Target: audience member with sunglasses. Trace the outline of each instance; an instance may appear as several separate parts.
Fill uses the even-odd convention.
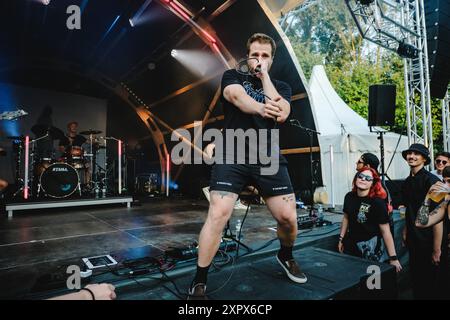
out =
[[[381,175],[378,170],[380,162],[377,156],[372,153],[363,153],[360,157],[356,163],[356,169],[357,171],[365,167],[371,168],[376,170],[377,174]],[[394,228],[393,211],[392,200],[389,191],[382,182],[382,188],[386,191],[387,197],[386,195],[385,201],[387,208],[389,216],[389,222],[391,233],[394,237]]]
[[[380,178],[376,170],[372,168],[364,167],[359,169],[353,180],[353,189],[345,196],[343,209],[344,215],[341,226],[338,247],[338,252],[348,254],[379,262],[389,261],[391,265],[395,266],[397,272],[401,271],[402,268],[397,257],[393,237],[389,225],[389,218],[387,208],[385,203],[386,193],[381,184]]]
[[[436,169],[430,172],[436,175],[441,181],[443,178],[442,173],[444,168],[450,165],[450,153],[448,152],[441,152],[435,155],[435,167]]]

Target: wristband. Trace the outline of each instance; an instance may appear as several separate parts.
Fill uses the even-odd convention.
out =
[[[87,291],[91,294],[92,298],[92,300],[96,300],[95,297],[94,293],[92,292],[93,291],[87,288],[82,288],[81,290],[80,288],[80,292],[82,290],[86,290]]]
[[[395,254],[394,256],[390,256],[389,259],[391,261],[397,261],[398,259],[398,258]]]

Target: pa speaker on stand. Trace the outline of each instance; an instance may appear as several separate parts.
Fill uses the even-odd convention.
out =
[[[371,126],[393,126],[395,123],[395,113],[396,91],[396,86],[388,84],[383,84],[381,85],[373,85],[369,87],[369,111],[368,124],[371,128]]]
[[[377,129],[373,130],[372,126],[388,126],[392,127],[395,123],[396,93],[396,85],[384,84],[382,85],[373,85],[369,87],[369,116],[368,123],[371,132],[375,132],[379,135],[378,139],[380,140],[380,162],[381,168],[380,175],[382,184],[388,195],[388,202],[391,203],[392,199],[388,189],[386,187],[386,178],[390,179],[386,172],[385,168],[384,145],[384,134],[386,131],[382,129],[380,130]]]

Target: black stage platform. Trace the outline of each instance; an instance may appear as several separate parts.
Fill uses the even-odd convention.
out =
[[[303,248],[295,251],[294,256],[300,263],[309,280],[306,284],[297,284],[288,279],[273,255],[269,257],[253,257],[250,261],[242,262],[211,274],[208,279],[208,298],[214,300],[328,300],[351,299],[395,299],[397,295],[396,274],[392,266],[385,264],[375,264],[380,267],[381,275],[381,290],[371,290],[367,289],[366,281],[369,274],[368,268],[372,263],[353,257],[314,247]],[[124,292],[121,299],[180,299],[179,295],[172,294],[168,289],[157,284],[131,283],[123,288]],[[179,288],[187,288],[192,280],[192,274],[190,272],[174,280]],[[175,290],[172,284],[166,282],[165,286]]]
[[[83,284],[109,282],[115,284],[118,299],[129,300],[166,300],[183,299],[195,271],[195,259],[179,261],[168,268],[164,265],[165,275],[161,274],[155,266],[148,268],[141,276],[129,277],[129,269],[123,267],[123,263],[142,258],[151,264],[161,260],[166,252],[174,248],[184,248],[196,241],[206,215],[208,205],[206,201],[173,198],[169,199],[151,199],[139,206],[129,208],[87,207],[83,210],[72,208],[38,209],[32,212],[25,212],[10,219],[5,216],[0,218],[0,299],[42,299],[68,292],[66,285],[67,275],[66,270],[69,265],[82,265],[81,258],[110,253],[119,263],[119,267],[99,270],[90,279],[83,279]],[[276,224],[265,206],[252,205],[243,227],[243,242],[255,251],[249,253],[241,246],[237,261],[228,263],[219,270],[212,268],[209,276],[208,289],[212,299],[254,300],[277,299],[358,299],[367,297],[361,285],[367,275],[368,262],[336,253],[337,236],[342,215],[326,212],[325,217],[333,225],[300,230],[295,246],[295,255],[308,276],[309,282],[303,285],[293,283],[286,277],[275,259],[275,253],[279,247],[275,230]],[[383,298],[396,296],[395,275],[390,265],[380,265],[385,290],[378,292]],[[242,220],[245,210],[235,210],[230,224],[234,228],[236,219]],[[398,240],[404,221],[396,217],[395,232]],[[397,245],[403,265],[405,263],[404,251]],[[225,257],[217,256],[217,265],[224,264]],[[235,257],[236,251],[230,251],[227,259]]]

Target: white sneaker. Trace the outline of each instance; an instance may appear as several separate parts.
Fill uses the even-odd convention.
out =
[[[209,203],[210,201],[210,191],[209,187],[205,187],[203,188],[202,189],[202,190],[205,196]]]

